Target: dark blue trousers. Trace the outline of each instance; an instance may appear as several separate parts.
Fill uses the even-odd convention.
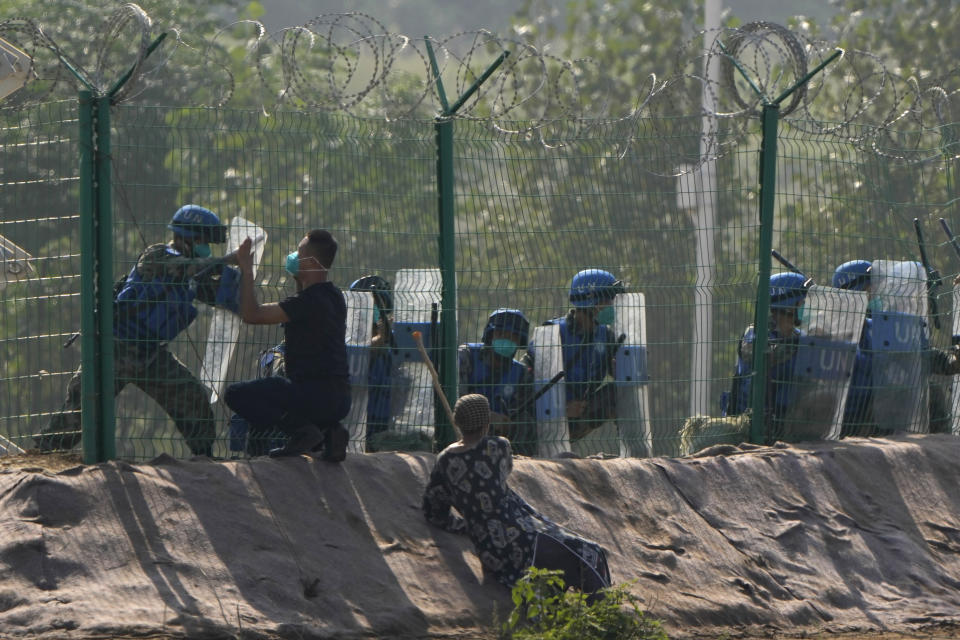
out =
[[[248,438],[248,454],[259,455],[266,452],[259,449],[266,447],[267,435],[272,431],[277,431],[290,436],[309,422],[323,429],[333,426],[349,414],[351,403],[349,385],[336,380],[312,380],[295,382],[283,377],[267,377],[228,385],[224,395],[224,401],[230,409],[246,420],[250,427]]]

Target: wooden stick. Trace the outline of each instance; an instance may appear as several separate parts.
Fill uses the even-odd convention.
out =
[[[420,331],[413,331],[412,336],[424,362],[429,370],[435,392],[439,396],[448,418],[451,425],[456,426],[453,412],[450,406],[440,382],[438,374],[426,350],[422,341],[422,335]]]

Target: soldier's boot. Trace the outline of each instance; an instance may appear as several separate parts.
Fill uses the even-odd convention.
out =
[[[323,443],[325,432],[313,424],[307,424],[301,428],[291,436],[290,440],[282,447],[270,450],[269,457],[284,457],[295,456],[311,452],[317,445]]]
[[[338,463],[344,460],[346,456],[347,447],[349,443],[349,431],[341,423],[337,422],[329,427],[324,431],[324,452],[321,458],[326,461]]]

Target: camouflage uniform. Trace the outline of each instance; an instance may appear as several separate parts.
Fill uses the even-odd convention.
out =
[[[232,307],[218,296],[226,268],[214,259],[191,258],[178,253],[165,244],[157,244],[146,248],[128,277],[119,283],[114,298],[115,372],[114,395],[118,394],[127,384],[133,384],[155,400],[174,421],[193,455],[211,455],[215,432],[214,416],[209,401],[209,393],[196,377],[168,348],[166,342],[188,326],[197,314],[192,302],[195,298],[210,304]],[[71,449],[81,442],[81,376],[79,368],[68,383],[63,411],[53,417],[49,426],[35,441],[40,450]],[[148,298],[127,299],[124,294],[135,285],[140,285],[155,294]],[[153,318],[161,315],[159,331]],[[162,316],[177,315],[169,322]]]

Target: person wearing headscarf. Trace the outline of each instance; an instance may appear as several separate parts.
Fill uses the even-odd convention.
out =
[[[511,443],[505,438],[488,435],[490,423],[490,406],[486,397],[479,394],[469,394],[459,398],[454,409],[454,422],[462,438],[439,453],[423,496],[423,510],[427,521],[450,532],[468,534],[484,568],[492,573],[499,582],[511,588],[530,566],[562,571],[565,584],[592,595],[611,584],[606,552],[599,544],[569,532],[540,514],[508,486],[507,480],[512,468]]]

